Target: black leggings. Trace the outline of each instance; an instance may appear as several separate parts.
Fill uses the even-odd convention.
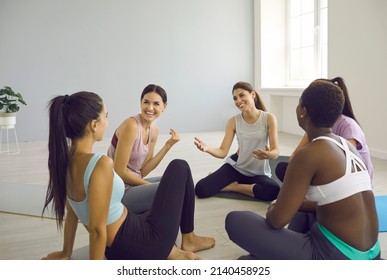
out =
[[[191,233],[194,229],[194,215],[195,201],[193,181],[190,168],[187,162],[183,160],[173,160],[168,166],[161,180],[155,196],[151,210],[141,214],[137,214],[132,212],[128,212],[128,216],[118,231],[111,247],[107,247],[105,253],[107,259],[166,259],[175,243],[178,234],[179,226],[182,233]]]
[[[287,162],[279,162],[276,167],[275,169],[275,173],[278,179],[282,182],[283,182],[287,168],[289,163]]]
[[[222,189],[231,183],[236,181],[240,184],[255,184],[253,188],[254,198],[265,201],[270,201],[275,200],[279,192],[280,188],[277,182],[265,175],[257,175],[252,177],[244,175],[239,172],[229,164],[227,163],[222,166],[216,171],[212,173],[198,182],[195,187],[195,191],[196,195],[200,198],[207,198],[213,196],[217,193]]]

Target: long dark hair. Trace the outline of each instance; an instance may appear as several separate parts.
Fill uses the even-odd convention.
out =
[[[257,91],[248,83],[246,82],[240,81],[235,84],[232,89],[232,92],[237,89],[242,89],[247,91],[251,93],[251,92],[255,91],[256,94],[254,99],[255,105],[256,108],[263,111],[267,111],[262,99],[261,98]]]
[[[49,179],[45,202],[42,215],[52,200],[53,202],[52,208],[57,220],[57,226],[61,229],[64,217],[67,192],[67,177],[69,162],[69,141],[79,138],[85,135],[85,128],[90,121],[98,119],[103,109],[102,99],[95,93],[82,91],[71,95],[59,96],[54,97],[49,103],[49,138],[48,143],[49,155],[48,159]]]
[[[354,114],[351,103],[346,85],[344,79],[341,77],[336,77],[332,79],[319,79],[317,80],[327,81],[332,83],[340,87],[343,92],[345,100],[343,109],[342,114],[353,119],[354,120],[360,125],[359,121],[357,119]]]

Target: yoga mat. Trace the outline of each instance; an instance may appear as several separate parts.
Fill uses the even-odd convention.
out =
[[[387,232],[387,195],[383,196],[375,196],[375,200],[377,212],[378,213],[379,225],[379,232]]]
[[[246,200],[261,201],[251,197],[239,193],[231,192],[220,192],[215,195],[215,197],[227,198],[231,199]],[[284,161],[288,162],[289,158],[288,156],[279,156],[277,159],[273,160],[269,160],[270,168],[271,166],[272,175],[272,179],[274,179],[281,187],[282,183],[275,174],[275,169],[278,163]]]
[[[34,216],[40,217],[42,214],[42,210],[44,205],[47,188],[47,186],[36,185],[19,183],[1,182],[0,187],[0,211],[3,212],[18,214]],[[53,216],[51,212],[51,203],[43,216],[52,218]]]

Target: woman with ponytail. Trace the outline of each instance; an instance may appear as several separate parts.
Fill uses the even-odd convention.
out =
[[[227,124],[225,134],[222,142],[219,148],[214,148],[208,147],[200,138],[195,138],[195,144],[199,150],[218,158],[225,158],[228,154],[235,135],[237,136],[239,146],[237,152],[226,158],[226,163],[221,166],[218,170],[212,173],[198,182],[195,187],[195,192],[198,197],[203,198],[211,197],[220,191],[230,191],[239,193],[265,201],[270,201],[275,199],[280,189],[278,184],[271,177],[271,171],[269,163],[269,159],[276,159],[279,154],[279,147],[276,117],[272,114],[267,112],[263,102],[259,95],[248,82],[238,82],[233,87],[232,92],[234,103],[241,113],[230,118]]]
[[[199,259],[195,252],[213,247],[215,243],[214,238],[197,236],[194,232],[194,209],[195,205],[194,188],[191,171],[187,163],[182,160],[173,160],[166,169],[154,199],[152,209],[141,214],[137,214],[126,208],[121,202],[124,194],[124,181],[114,172],[113,160],[106,155],[93,153],[93,146],[95,142],[102,140],[108,124],[107,118],[108,114],[102,100],[97,94],[90,92],[80,92],[70,95],[54,97],[49,104],[49,182],[43,212],[51,202],[57,222],[58,228],[62,228],[64,223],[64,244],[62,250],[47,255],[44,259],[70,259],[72,251],[79,219],[89,233],[89,259]],[[180,227],[182,235],[181,249],[174,244]]]

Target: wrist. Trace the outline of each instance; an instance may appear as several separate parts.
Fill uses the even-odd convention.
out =
[[[167,144],[166,142],[164,146],[167,151],[169,151],[171,149],[172,145],[171,143],[170,145],[167,141]]]

